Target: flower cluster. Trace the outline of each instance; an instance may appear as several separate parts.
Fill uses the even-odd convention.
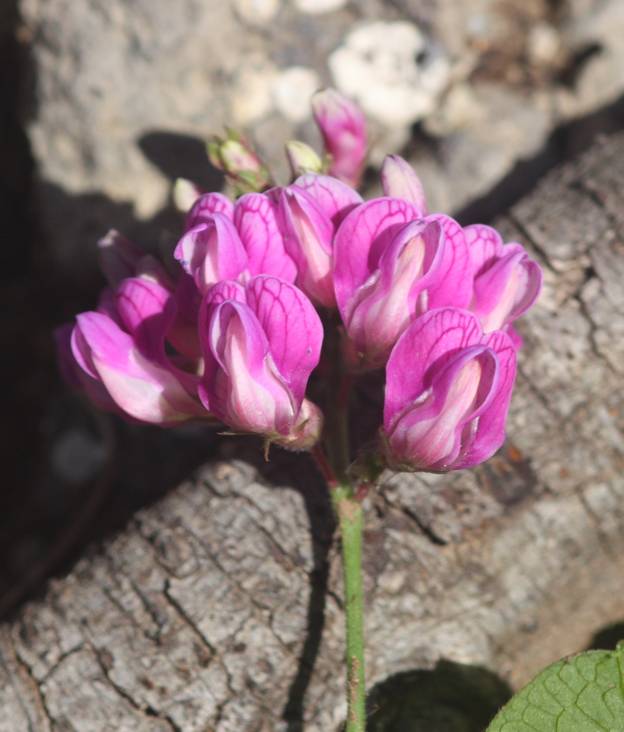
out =
[[[326,146],[324,160],[302,143],[288,143],[287,152],[296,179],[286,187],[273,185],[264,166],[243,138],[231,134],[223,144],[213,143],[211,160],[247,191],[234,201],[220,193],[189,191],[194,201],[187,212],[184,232],[173,253],[179,265],[177,277],[114,231],[100,242],[101,265],[108,282],[95,311],[83,313],[56,333],[65,379],[83,391],[99,406],[138,421],[166,425],[202,418],[226,423],[233,431],[262,434],[267,441],[293,449],[311,449],[323,434],[323,411],[306,397],[308,382],[321,357],[325,333],[339,314],[342,369],[354,375],[385,367],[385,403],[378,449],[386,464],[397,469],[443,471],[472,466],[488,458],[502,443],[521,340],[512,325],[536,300],[541,286],[541,270],[518,243],[505,244],[495,229],[482,225],[463,227],[447,215],[428,212],[421,182],[411,167],[398,156],[387,156],[380,175],[384,195],[365,202],[356,190],[366,153],[366,130],[361,111],[331,89],[314,98],[314,113]]]

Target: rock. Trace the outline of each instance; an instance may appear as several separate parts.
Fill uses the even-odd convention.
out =
[[[277,110],[293,123],[300,123],[310,116],[310,100],[312,96],[321,86],[319,75],[313,70],[308,68],[296,66],[284,70],[276,78],[273,85],[273,99]]]
[[[331,55],[328,62],[337,89],[357,100],[368,115],[389,127],[407,126],[421,119],[433,111],[438,97],[449,81],[449,62],[439,50],[427,42],[426,37],[416,25],[406,22],[380,22],[361,25],[349,33],[345,39],[344,44]]]
[[[378,165],[386,153],[407,151],[423,177],[434,208],[458,209],[486,193],[524,158],[538,153],[555,127],[612,101],[624,91],[623,7],[619,0],[597,3],[569,0],[567,13],[556,13],[546,0],[478,0],[473,3],[370,0],[360,3],[331,0],[237,0],[227,3],[180,0],[173,6],[164,0],[18,0],[23,26],[20,37],[30,38],[36,97],[28,133],[38,173],[38,214],[49,263],[85,287],[94,270],[94,241],[113,225],[149,245],[171,248],[181,222],[169,212],[171,184],[176,176],[192,179],[205,188],[219,187],[222,179],[207,167],[203,142],[229,124],[246,130],[284,180],[283,143],[296,137],[318,147],[319,139],[305,98],[318,86],[333,84],[358,99],[371,119],[371,164]],[[412,142],[412,127],[417,121],[432,138]]]
[[[295,7],[302,12],[313,14],[319,14],[333,11],[342,8],[347,4],[347,0],[294,0]]]

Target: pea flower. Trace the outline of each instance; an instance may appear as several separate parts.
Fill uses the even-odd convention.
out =
[[[472,293],[472,270],[467,245],[461,227],[451,218],[440,214],[422,217],[419,209],[405,199],[384,197],[372,200],[357,207],[348,214],[337,231],[334,243],[334,284],[337,303],[349,340],[347,347],[352,369],[374,369],[384,365],[395,342],[412,321],[428,309],[448,305],[464,307],[469,304]]]
[[[367,145],[366,120],[362,111],[356,104],[332,88],[316,93],[312,100],[314,118],[321,132],[326,150],[330,157],[329,174],[354,187],[359,183],[366,155]]]
[[[384,194],[390,197],[401,198],[413,204],[424,216],[427,212],[427,204],[423,185],[413,168],[401,157],[397,155],[388,155],[384,160],[381,170],[381,183]]]
[[[284,246],[297,268],[296,284],[316,303],[330,308],[336,305],[333,282],[333,257],[334,235],[337,227],[347,212],[362,202],[362,198],[352,188],[329,176],[307,174],[295,180],[293,184],[284,188],[275,189],[270,193],[277,204],[278,222],[283,236]]]
[[[245,270],[248,260],[245,250],[233,222],[226,214],[215,212],[200,219],[190,228],[185,233],[178,243],[173,255],[180,263],[182,267],[192,277],[201,294],[207,292],[211,286],[223,279],[235,279]]]
[[[506,328],[531,307],[539,295],[542,284],[542,271],[538,264],[530,258],[524,248],[518,243],[504,244],[500,234],[494,229],[485,225],[466,226],[465,232],[468,243],[474,274],[474,291],[470,308],[480,319],[485,332]]]
[[[516,352],[510,337],[501,330],[485,335],[476,316],[468,311],[456,308],[442,308],[428,312],[416,320],[403,334],[392,351],[386,369],[386,381],[382,439],[388,464],[396,469],[444,472],[473,466],[487,459],[502,445],[505,435],[505,423],[516,372]]]
[[[75,362],[74,373],[89,395],[105,408],[113,408],[138,421],[163,425],[168,425],[207,415],[196,397],[197,377],[182,370],[172,363],[165,351],[165,336],[175,317],[175,304],[171,292],[146,276],[124,279],[112,297],[98,310],[79,314],[71,334],[71,351]]]
[[[313,306],[303,293],[291,284],[269,275],[253,277],[246,286],[234,281],[223,281],[213,287],[204,300],[200,317],[200,327],[205,363],[199,394],[204,406],[226,424],[238,431],[260,433],[269,441],[294,449],[308,449],[319,439],[322,422],[321,412],[315,405],[304,399],[308,377],[319,361],[323,332],[321,321]]]
[[[187,274],[191,275],[200,293],[205,294],[213,285],[222,280],[244,278],[261,273],[272,274],[292,282],[297,274],[295,263],[285,250],[283,238],[278,226],[275,203],[268,196],[258,193],[249,193],[240,197],[235,205],[222,194],[210,193],[198,199],[187,215],[187,229],[177,245],[174,254]]]

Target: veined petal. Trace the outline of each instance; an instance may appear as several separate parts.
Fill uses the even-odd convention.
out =
[[[478,428],[468,450],[457,459],[455,468],[465,468],[474,466],[488,459],[502,446],[505,438],[505,426],[513,389],[516,373],[516,348],[507,334],[501,331],[497,331],[485,337],[484,344],[496,354],[498,365],[498,377],[495,392],[487,407],[479,417]]]
[[[206,370],[201,389],[203,393],[202,399],[208,402],[217,416],[233,428],[243,431],[287,435],[291,430],[299,408],[294,403],[290,390],[278,371],[271,356],[268,341],[255,315],[247,305],[227,299],[216,307],[210,321],[208,339],[210,353],[216,365]]]
[[[352,188],[338,179],[330,176],[311,173],[307,173],[297,178],[293,184],[305,190],[313,199],[324,214],[331,220],[333,225],[337,227],[348,213],[356,206],[363,202],[362,197]]]
[[[371,368],[383,366],[394,344],[410,322],[427,309],[429,288],[434,287],[439,280],[440,264],[443,260],[445,243],[440,225],[434,221],[419,220],[402,227],[380,258],[378,271],[357,290],[348,306],[345,322],[347,332],[362,360],[362,365]]]
[[[134,277],[122,281],[117,290],[115,297],[116,309],[123,327],[133,336],[136,345],[146,357],[156,360],[161,360],[164,356],[164,347],[165,337],[174,320],[176,313],[175,301],[171,292],[157,283],[146,278]]]
[[[278,196],[278,207],[279,224],[283,234],[285,249],[294,261],[298,271],[296,283],[307,295],[320,304],[329,307],[335,306],[332,279],[332,247],[333,227],[331,221],[321,210],[307,192],[296,186],[290,186],[272,194]]]
[[[358,206],[347,215],[339,227],[334,238],[334,286],[337,304],[344,321],[347,316],[348,305],[355,292],[376,270],[382,254],[402,226],[420,218],[419,211],[410,203],[401,199],[384,197],[375,199]]]
[[[381,184],[385,196],[403,199],[413,204],[423,217],[428,213],[424,188],[420,179],[410,164],[399,155],[388,155],[384,160],[381,170]]]
[[[428,389],[415,401],[406,405],[389,426],[387,437],[394,458],[399,464],[404,463],[415,469],[438,471],[453,469],[457,460],[467,452],[474,441],[480,415],[487,409],[495,394],[498,378],[498,362],[493,351],[482,344],[461,349],[453,354],[444,366],[432,372]]]
[[[291,389],[295,402],[300,405],[305,393],[307,382],[311,372],[318,365],[323,337],[323,326],[315,309],[307,297],[295,286],[270,276],[258,276],[251,280],[246,289],[247,303],[256,316],[267,338],[272,358],[279,372]]]
[[[199,396],[208,410],[211,397],[209,393],[212,388],[216,372],[222,366],[215,357],[211,345],[211,326],[213,318],[220,305],[228,301],[246,304],[245,289],[238,281],[224,280],[214,285],[204,297],[199,308],[198,323],[198,331],[200,348],[204,359],[204,367]]]
[[[538,297],[542,283],[542,271],[538,264],[530,259],[520,244],[509,244],[503,247],[503,254],[481,272],[475,279],[472,309],[480,318],[485,331],[489,332],[503,328],[528,310]]]
[[[173,254],[186,272],[192,275],[200,291],[205,292],[215,283],[221,280],[237,278],[247,266],[247,255],[234,225],[228,217],[220,213],[214,213],[204,222],[199,223],[187,231],[180,240]]]
[[[188,394],[168,369],[145,358],[136,347],[131,337],[120,329],[118,325],[104,314],[89,311],[76,317],[80,335],[89,351],[90,364],[114,401],[125,413],[141,421],[158,424],[171,424],[205,414],[198,403]]]
[[[391,426],[395,415],[403,409],[405,405],[418,399],[431,386],[431,374],[444,367],[449,360],[458,349],[481,344],[483,336],[481,327],[477,318],[470,312],[456,308],[440,308],[426,313],[415,320],[405,331],[399,339],[391,352],[386,369],[386,380],[384,414],[384,425],[387,432]]]
[[[226,196],[217,192],[210,192],[199,196],[195,201],[188,212],[186,219],[186,229],[192,228],[198,224],[209,222],[213,214],[217,213],[225,215],[227,218],[232,219],[234,211],[234,203]]]
[[[474,275],[476,276],[486,267],[493,263],[494,260],[501,255],[504,245],[503,241],[499,233],[493,228],[489,226],[481,224],[466,226],[464,232],[470,255]]]
[[[426,221],[435,221],[439,223],[443,231],[445,242],[443,257],[440,265],[438,282],[429,289],[429,309],[452,306],[460,308],[467,308],[470,304],[473,293],[473,276],[472,263],[469,250],[463,229],[454,219],[442,214],[435,214],[427,217]]]
[[[265,195],[258,193],[248,193],[239,198],[234,209],[233,220],[248,257],[248,268],[251,275],[264,274],[271,274],[290,282],[295,280],[297,273],[295,264],[290,256],[285,251],[282,235],[278,226],[276,208],[275,203]]]

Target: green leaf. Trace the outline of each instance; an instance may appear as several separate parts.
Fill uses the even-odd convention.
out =
[[[507,703],[492,721],[486,732],[624,732],[624,641],[620,643],[615,651],[588,651],[549,666]]]

